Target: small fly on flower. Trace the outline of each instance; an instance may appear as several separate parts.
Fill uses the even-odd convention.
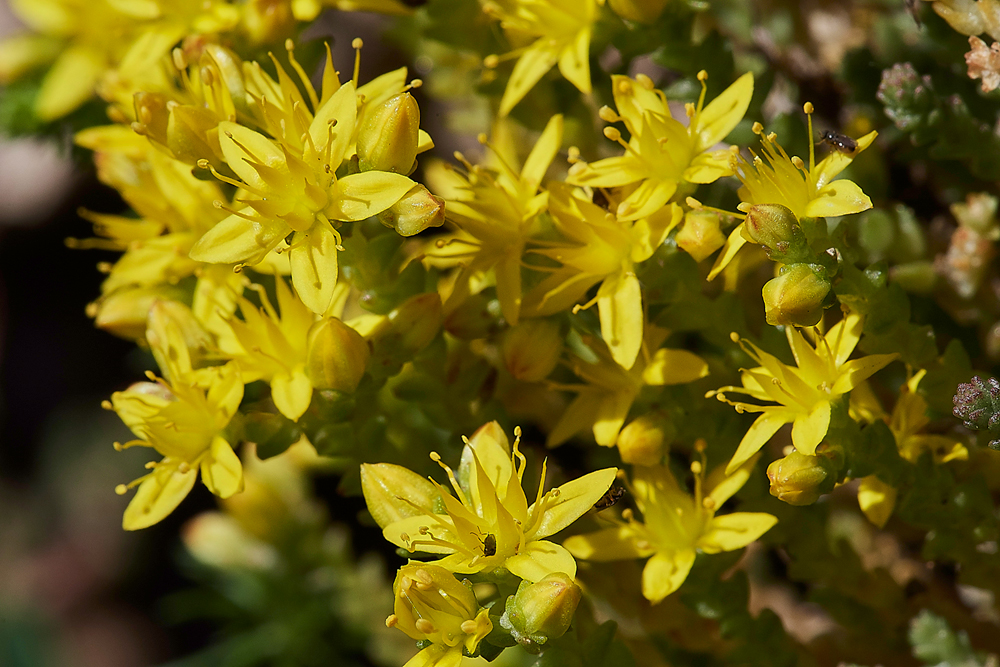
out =
[[[496,555],[497,549],[497,543],[495,535],[488,533],[482,538],[480,538],[483,548],[483,557],[490,557]]]
[[[625,493],[625,487],[613,486],[593,505],[594,510],[601,511],[611,507],[618,503]]]
[[[840,133],[827,130],[823,132],[820,142],[825,143],[841,153],[848,155],[852,155],[856,152],[858,145],[856,141],[850,137]]]

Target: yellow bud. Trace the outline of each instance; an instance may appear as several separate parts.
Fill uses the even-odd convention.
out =
[[[167,141],[168,121],[170,113],[167,106],[168,99],[163,95],[158,93],[136,92],[133,97],[135,111],[136,123],[133,127],[142,134],[159,143],[165,145]]]
[[[187,522],[182,529],[181,537],[185,547],[195,559],[209,566],[221,569],[265,569],[273,566],[277,561],[278,555],[274,547],[246,532],[235,519],[220,512],[204,512]]]
[[[292,3],[287,0],[251,0],[243,5],[243,26],[253,44],[273,44],[293,35],[296,25],[295,17],[292,12]]]
[[[787,503],[798,506],[812,504],[824,493],[832,489],[832,479],[829,460],[825,457],[804,455],[794,450],[788,455],[771,463],[767,469],[767,475],[770,481],[770,494]]]
[[[445,203],[443,199],[434,196],[422,185],[418,184],[412,188],[399,200],[388,209],[377,216],[383,225],[394,229],[402,236],[407,237],[415,235],[428,228],[443,226],[445,219]]]
[[[562,352],[563,340],[558,323],[543,319],[523,321],[505,333],[502,346],[504,362],[507,369],[513,377],[526,382],[538,382],[545,379],[554,370]]]
[[[797,218],[791,210],[781,204],[759,204],[751,207],[747,213],[742,234],[746,240],[764,246],[768,255],[772,260],[790,263],[805,249],[805,239]]]
[[[686,214],[683,226],[675,237],[677,244],[698,262],[702,261],[722,247],[725,242],[725,235],[721,232],[718,214],[707,211],[691,211]]]
[[[369,510],[378,525],[383,528],[398,520],[414,516],[434,513],[439,499],[439,493],[432,483],[425,478],[401,466],[385,463],[361,465],[361,479],[363,494]]]
[[[217,129],[219,120],[210,110],[192,105],[177,105],[170,112],[164,144],[177,159],[189,164],[196,164],[199,159],[205,159],[217,166],[220,164],[221,149],[218,145]]]
[[[818,323],[822,315],[823,303],[831,288],[829,280],[819,275],[808,265],[804,263],[783,267],[780,275],[767,282],[763,288],[762,293],[765,306],[765,315],[767,323],[773,325],[813,326]]]
[[[307,346],[306,373],[315,389],[332,389],[349,394],[355,390],[363,377],[370,355],[369,345],[360,334],[352,328],[336,318],[326,318],[313,324],[308,333]]]
[[[617,445],[623,462],[636,465],[653,466],[660,463],[666,447],[676,434],[675,429],[671,423],[661,413],[648,413],[630,422],[620,433],[617,441]]]
[[[375,110],[371,114],[359,131],[357,142],[357,152],[361,171],[377,170],[408,174],[413,171],[419,140],[420,111],[416,101],[410,93],[400,93],[390,98]]]
[[[451,647],[461,644],[470,654],[475,652],[480,642],[493,629],[487,610],[480,607],[471,588],[458,581],[452,573],[439,566],[420,563],[412,563],[399,568],[393,587],[395,598],[393,627],[398,628],[413,639]]]
[[[536,583],[522,581],[515,595],[508,597],[504,613],[500,619],[500,624],[521,644],[529,649],[561,636],[566,632],[572,621],[582,593],[571,577],[560,571],[548,575]]]
[[[94,317],[96,326],[117,336],[132,340],[140,340],[145,337],[148,314],[154,303],[159,300],[180,300],[184,298],[183,290],[171,287],[158,287],[154,288],[127,288],[117,290],[98,302],[90,314]]]
[[[666,5],[668,0],[609,0],[608,4],[614,13],[626,20],[642,23],[653,23],[662,13]]]

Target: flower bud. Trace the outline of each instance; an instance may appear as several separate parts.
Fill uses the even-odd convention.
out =
[[[370,355],[368,344],[358,332],[338,319],[331,317],[318,321],[310,328],[307,339],[306,373],[315,389],[331,389],[349,394],[355,390],[364,375]]]
[[[554,370],[562,352],[563,338],[556,322],[543,319],[523,321],[505,333],[502,346],[504,362],[507,369],[513,377],[526,382],[538,382],[545,379]]]
[[[428,345],[435,337],[440,329],[443,318],[441,299],[437,292],[415,295],[389,313],[386,320],[388,334],[382,337],[383,341],[390,340],[409,353],[416,353]]]
[[[158,93],[136,92],[133,96],[134,109],[136,120],[132,127],[140,134],[149,138],[163,145],[167,144],[167,131],[170,112],[167,105],[168,101],[166,96]]]
[[[508,597],[504,613],[500,619],[501,626],[506,630],[523,646],[529,649],[561,636],[567,631],[571,623],[582,594],[581,590],[569,575],[561,572],[553,572],[536,583],[522,581],[515,595]]]
[[[428,228],[443,226],[445,219],[445,204],[444,200],[433,195],[422,185],[418,184],[410,190],[399,200],[388,209],[378,215],[380,222],[387,227],[395,229],[401,236],[407,237],[415,235]]]
[[[184,545],[192,556],[203,564],[220,569],[267,569],[273,567],[279,558],[274,547],[247,533],[235,519],[220,512],[204,512],[184,524],[181,535]]]
[[[439,498],[439,492],[429,480],[399,465],[384,463],[377,464],[361,464],[361,479],[363,494],[369,510],[378,525],[383,528],[401,519],[424,514],[434,514]]]
[[[409,92],[394,95],[373,111],[359,131],[357,142],[357,152],[361,171],[378,170],[406,174],[413,172],[419,140],[420,111],[415,99]]]
[[[188,105],[178,105],[171,110],[164,143],[175,158],[188,164],[195,164],[201,159],[205,159],[218,167],[220,163],[221,148],[218,144],[217,128],[219,120],[209,109]]]
[[[827,457],[806,455],[794,451],[787,456],[771,463],[767,469],[767,475],[770,481],[770,494],[789,504],[798,506],[812,504],[824,493],[832,489],[833,478],[830,461]]]
[[[292,11],[292,3],[287,0],[251,0],[243,5],[243,26],[253,44],[272,44],[277,43],[293,35],[295,31],[296,21]]]
[[[676,434],[676,429],[665,417],[662,413],[648,413],[630,422],[620,433],[617,441],[617,445],[623,462],[636,465],[651,466],[660,464],[665,448]]]
[[[613,12],[622,18],[630,21],[647,24],[655,22],[662,13],[667,3],[667,0],[609,0],[609,5]]]
[[[450,313],[446,317],[443,324],[444,329],[454,337],[464,340],[473,340],[485,338],[496,331],[499,325],[498,321],[500,316],[499,301],[479,293],[466,298]]]
[[[831,288],[829,280],[820,276],[808,264],[795,264],[783,268],[780,275],[767,282],[763,288],[762,293],[765,306],[765,316],[768,324],[778,325],[813,326],[819,322],[822,315],[823,303]]]
[[[778,204],[759,204],[751,207],[746,215],[742,235],[748,241],[764,246],[769,259],[791,263],[806,249],[806,240],[795,214],[785,206]]]
[[[88,315],[94,317],[96,326],[114,335],[131,340],[140,340],[145,336],[149,311],[157,300],[180,300],[184,298],[183,290],[172,287],[164,287],[142,288],[128,288],[116,290],[106,297],[88,307]]]
[[[708,211],[692,211],[685,215],[684,224],[675,237],[677,245],[687,252],[699,263],[724,245],[726,239],[720,228],[719,215]]]
[[[412,563],[399,568],[393,587],[395,597],[394,614],[387,619],[387,626],[396,627],[415,640],[451,647],[461,646],[471,654],[475,653],[480,642],[493,629],[487,610],[480,607],[471,588],[458,581],[452,573],[442,567],[430,564]]]

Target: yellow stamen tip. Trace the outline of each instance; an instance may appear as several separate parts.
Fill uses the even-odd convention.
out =
[[[700,70],[697,74],[697,78],[698,80],[703,82],[707,80],[708,76],[708,74],[706,70]]]
[[[763,125],[759,122],[755,122],[752,126],[752,133],[760,135],[763,131]]]
[[[483,66],[489,69],[496,68],[499,64],[499,58],[496,54],[491,54],[484,57],[483,62]]]
[[[737,344],[740,340],[740,336],[735,332],[731,332],[730,334],[730,338],[733,342],[737,342]]]
[[[690,464],[691,472],[697,475],[701,474],[703,470],[701,462],[695,461]]]
[[[352,42],[352,48],[356,49],[360,49],[363,48],[363,40],[360,38],[355,38]]]
[[[118,495],[123,495],[127,493],[128,489],[127,485],[123,484],[118,484],[115,488],[115,493]]]
[[[703,438],[698,438],[695,443],[695,447],[696,451],[700,452],[704,452],[707,448],[707,441]]]
[[[703,204],[699,201],[692,197],[688,196],[685,200],[685,203],[693,210],[699,210],[703,208]]]
[[[289,38],[285,40],[284,45],[285,49],[290,52],[294,50],[294,43],[292,39]]]
[[[713,510],[717,507],[713,498],[707,497],[702,500],[702,505],[705,509],[709,510]]]
[[[386,628],[391,628],[395,626],[398,622],[398,618],[394,613],[386,618],[385,622]]]
[[[806,102],[803,106],[803,111],[807,114],[812,114],[814,111],[814,107],[812,103],[810,102]]]

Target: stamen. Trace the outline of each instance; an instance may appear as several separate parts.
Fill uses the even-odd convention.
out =
[[[286,39],[285,46],[290,64],[299,77],[309,97],[314,110],[318,109],[319,105],[319,101],[314,88],[309,78],[301,66],[294,57],[294,42],[290,39]]]
[[[429,455],[431,459],[446,471],[450,482],[460,501],[467,507],[471,506],[456,478],[454,473],[450,467],[443,463],[440,456],[437,452],[432,451]],[[463,436],[463,441],[467,444],[469,444],[467,437]]]
[[[360,58],[360,52],[363,47],[363,41],[359,38],[355,38],[352,42],[352,48],[355,49],[355,60],[352,80],[357,88],[359,84]]]

